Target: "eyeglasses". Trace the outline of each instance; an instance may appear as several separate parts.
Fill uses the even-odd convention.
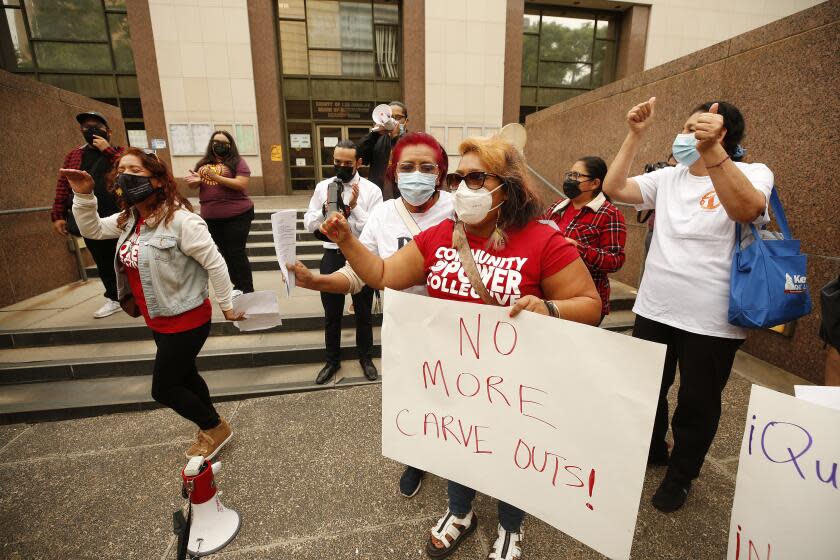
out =
[[[221,145],[230,146],[231,144],[230,142],[224,141],[213,140],[212,143],[216,145]]]
[[[585,177],[588,180],[593,177],[587,175],[581,174],[575,171],[574,171],[564,173],[564,180],[572,180],[579,181],[581,177]]]
[[[473,190],[477,190],[483,187],[487,177],[496,177],[501,183],[505,183],[504,178],[496,174],[482,171],[474,171],[463,175],[456,173],[449,173],[446,177],[446,183],[450,190],[456,189],[460,184],[461,182],[465,182],[468,188]]]
[[[436,174],[439,165],[432,163],[422,163],[418,165],[416,163],[407,161],[398,163],[397,170],[400,173],[412,173],[418,170],[424,174]]]

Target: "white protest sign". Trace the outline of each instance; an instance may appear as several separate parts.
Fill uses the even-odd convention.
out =
[[[840,457],[840,412],[753,384],[739,462],[729,535],[728,560],[784,560],[788,559],[835,560],[840,556],[840,531],[836,528],[840,514],[840,491],[837,478],[838,461]]]
[[[629,558],[639,505],[666,347],[599,329],[527,312],[511,320],[508,308],[441,300],[387,289],[382,332],[383,368],[389,374],[383,377],[382,431],[383,455],[471,487],[523,509],[615,560]]]
[[[798,385],[794,385],[794,393],[796,398],[838,410],[840,410],[840,387],[832,386]]]
[[[290,272],[286,267],[287,264],[294,265],[296,260],[296,235],[297,211],[292,209],[277,211],[271,215],[271,220],[273,239],[276,254],[280,268],[281,273],[285,284],[287,297],[291,296],[292,291],[295,284],[295,279],[294,272]]]

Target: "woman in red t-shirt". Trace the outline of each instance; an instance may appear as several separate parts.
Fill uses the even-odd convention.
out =
[[[399,290],[425,283],[429,296],[481,304],[482,300],[461,264],[453,237],[456,228],[462,228],[486,290],[497,305],[510,306],[511,318],[524,310],[594,325],[600,321],[601,301],[588,271],[575,248],[558,231],[537,221],[541,206],[530,188],[524,157],[507,140],[497,137],[467,139],[460,146],[461,160],[457,172],[447,175],[447,184],[454,193],[454,206],[459,221],[446,220],[422,232],[394,255],[384,260],[367,250],[352,234],[344,217],[335,213],[321,227],[322,232],[337,243],[355,272],[370,286],[376,289],[387,287]],[[474,490],[451,481],[448,485],[449,509],[432,530],[426,549],[432,558],[445,558],[474,530],[476,522],[472,510]],[[500,500],[498,537],[493,547],[497,559],[521,558],[519,543],[524,512]]]
[[[184,179],[191,188],[199,188],[200,212],[228,267],[231,280],[234,286],[234,297],[254,291],[251,266],[247,256],[246,244],[254,216],[254,205],[247,192],[251,172],[244,158],[240,156],[235,140],[229,132],[217,129],[211,136],[204,155]]]

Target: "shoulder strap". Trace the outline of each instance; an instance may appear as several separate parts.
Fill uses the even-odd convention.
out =
[[[397,212],[404,224],[411,234],[413,236],[418,235],[421,231],[413,217],[406,207],[401,197],[395,200],[395,205]]]
[[[786,217],[775,185],[774,184],[770,197],[770,205],[777,223],[785,239],[791,239],[792,237]]]
[[[499,303],[492,297],[481,279],[468,242],[463,222],[459,221],[454,225],[452,238],[453,244],[459,255],[462,267],[466,274],[472,287],[476,292],[485,304],[499,306]]]

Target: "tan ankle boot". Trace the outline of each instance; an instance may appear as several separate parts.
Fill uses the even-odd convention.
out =
[[[208,460],[212,459],[230,439],[233,433],[230,424],[222,417],[220,417],[220,421],[218,425],[211,429],[203,431],[204,436],[209,439],[209,448],[205,457]]]

